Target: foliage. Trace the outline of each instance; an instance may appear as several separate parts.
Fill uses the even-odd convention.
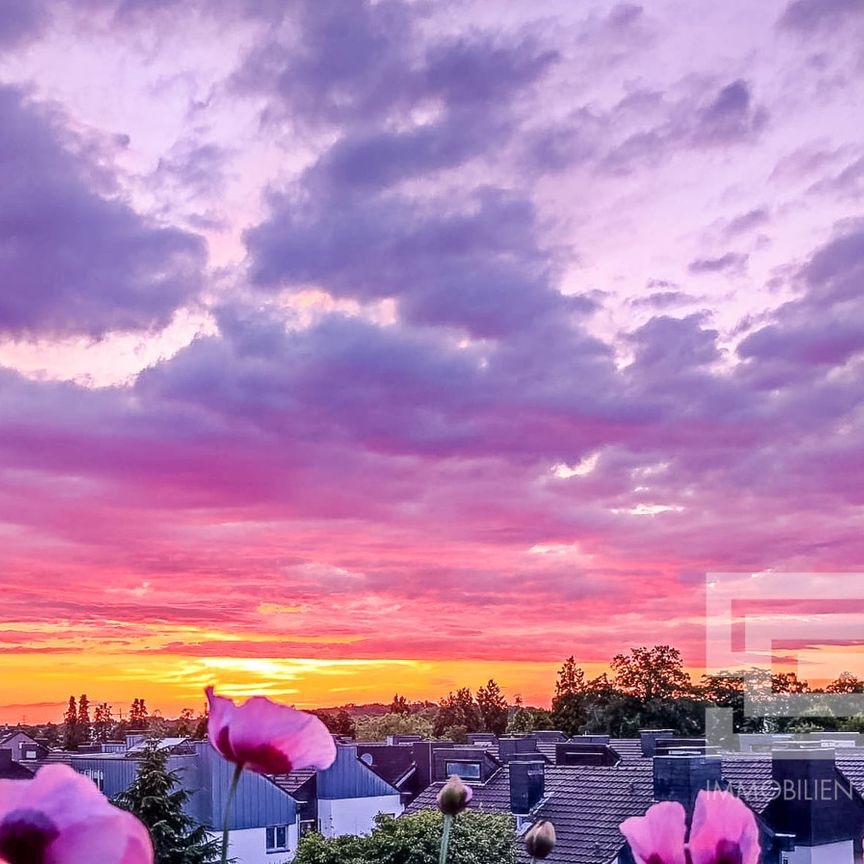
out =
[[[441,700],[435,719],[433,733],[437,737],[442,737],[445,730],[452,727],[462,726],[468,733],[483,731],[483,720],[480,710],[474,697],[469,688],[460,688],[455,694],[451,692],[448,696]]]
[[[493,733],[497,736],[503,735],[506,731],[508,719],[508,704],[499,686],[494,680],[490,679],[485,687],[481,687],[477,692],[476,701],[483,725],[483,731]]]
[[[510,718],[506,731],[508,735],[526,734],[538,730],[549,730],[555,728],[551,712],[543,708],[529,707],[524,707],[520,705]]]
[[[420,714],[391,713],[378,717],[364,717],[358,718],[355,724],[355,735],[358,740],[367,741],[382,741],[391,735],[418,735],[425,739],[431,737],[433,732],[433,723],[427,716]]]
[[[847,671],[841,673],[839,677],[825,688],[827,693],[856,694],[864,693],[864,682],[862,682],[855,676]]]
[[[302,839],[293,864],[437,864],[442,830],[442,815],[436,810],[428,810],[420,813],[395,819],[384,815],[377,817],[375,828],[369,836],[326,839],[317,834],[307,834]],[[471,811],[466,811],[454,820],[449,849],[448,864],[513,864],[515,860],[515,833],[511,816]]]
[[[183,788],[176,773],[167,769],[167,751],[159,749],[157,739],[150,739],[145,747],[135,780],[114,802],[118,806],[136,815],[150,831],[155,850],[155,864],[208,864],[220,858],[221,847],[217,841],[209,838],[204,828],[187,816],[183,809],[192,793]]]
[[[389,709],[389,714],[404,714],[406,715],[411,713],[411,708],[406,697],[402,696],[397,693],[394,696]]]
[[[632,649],[628,655],[617,654],[611,662],[611,666],[616,675],[614,683],[617,689],[645,702],[674,699],[689,693],[691,689],[691,681],[683,666],[683,661],[679,650],[667,645],[656,645],[652,648],[640,647]]]
[[[331,733],[335,735],[349,737],[354,737],[356,732],[355,721],[347,710],[343,709],[334,715],[328,712],[321,711],[315,712]]]
[[[82,694],[79,699],[78,706],[78,722],[84,729],[88,728],[90,723],[89,706],[89,701],[86,694]]]
[[[78,723],[78,712],[74,696],[70,696],[67,709],[64,716],[64,748],[67,750],[77,750],[80,742],[80,735]]]
[[[103,743],[107,741],[112,723],[111,706],[107,703],[98,703],[95,709],[93,726],[96,740]]]
[[[128,728],[131,730],[137,730],[139,731],[148,729],[149,713],[144,699],[135,698],[130,708],[128,719]]]

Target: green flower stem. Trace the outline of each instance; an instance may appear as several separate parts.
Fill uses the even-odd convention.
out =
[[[439,864],[446,864],[449,842],[450,834],[453,818],[451,815],[444,815],[442,836],[440,849]]]
[[[229,823],[232,803],[243,768],[242,764],[238,764],[235,768],[233,776],[228,792],[225,805],[223,817],[222,851],[221,860],[221,864],[227,864],[228,859]]]

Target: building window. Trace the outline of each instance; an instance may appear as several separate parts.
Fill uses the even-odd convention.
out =
[[[456,775],[464,779],[480,780],[480,762],[446,762],[445,768],[447,775]]]
[[[288,849],[288,825],[281,825],[279,826],[270,826],[266,828],[266,852],[284,851]]]
[[[104,774],[102,770],[86,769],[81,773],[90,778],[100,791],[104,791]]]
[[[24,750],[23,755],[23,759],[36,759],[36,750]]]

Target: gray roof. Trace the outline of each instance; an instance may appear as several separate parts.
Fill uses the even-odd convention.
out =
[[[763,813],[772,800],[772,763],[770,755],[761,755],[742,754],[724,756],[722,760],[722,774],[732,791],[757,813]]]
[[[653,779],[651,763],[646,760],[643,764],[611,767],[558,767],[548,770],[549,777],[546,788],[547,799],[536,811],[536,819],[547,819],[554,824],[558,840],[554,856],[555,864],[606,864],[617,856],[625,842],[619,830],[620,823],[627,818],[644,814],[653,801]],[[520,839],[519,861],[530,861]]]
[[[631,739],[611,738],[608,745],[621,757],[624,762],[640,761],[644,759],[641,743],[639,739]]]
[[[496,772],[486,783],[468,782],[473,794],[469,808],[497,812],[510,812],[509,768],[505,766]],[[413,813],[428,809],[437,807],[437,796],[445,782],[436,782],[423,791],[406,809],[406,813]],[[550,769],[547,768],[547,784]]]
[[[304,769],[292,771],[290,774],[269,775],[271,780],[284,791],[293,796],[301,787],[314,777],[316,773],[315,769]]]

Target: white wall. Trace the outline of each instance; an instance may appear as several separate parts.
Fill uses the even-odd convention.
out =
[[[374,817],[380,813],[399,815],[403,809],[399,794],[385,796],[338,799],[319,799],[318,804],[319,829],[326,838],[347,834],[368,834],[374,827]]]
[[[797,846],[793,851],[781,853],[781,864],[853,864],[853,840],[809,847],[805,846]]]
[[[228,857],[236,859],[236,864],[279,864],[290,861],[296,854],[299,836],[297,823],[288,827],[288,850],[269,853],[266,850],[266,828],[235,829],[230,832]],[[211,836],[215,837],[221,844],[221,832],[217,836],[214,832]]]

